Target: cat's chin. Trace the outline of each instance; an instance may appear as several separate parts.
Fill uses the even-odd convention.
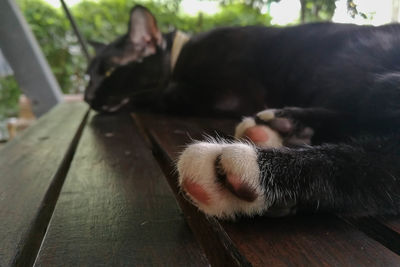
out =
[[[270,205],[265,196],[265,191],[261,185],[259,167],[257,161],[257,149],[251,145],[240,143],[233,143],[199,142],[188,146],[183,152],[177,165],[179,174],[179,185],[191,202],[207,215],[225,219],[233,219],[241,215],[252,216],[264,213]]]

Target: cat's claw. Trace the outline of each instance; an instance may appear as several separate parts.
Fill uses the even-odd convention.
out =
[[[191,145],[186,148],[180,157],[177,166],[179,174],[179,186],[195,205],[202,211],[208,215],[220,218],[228,218],[232,219],[241,214],[249,216],[264,213],[269,206],[265,196],[265,191],[261,185],[259,167],[257,161],[257,149],[250,145],[239,143],[230,144],[224,143],[220,144],[216,143],[199,142]]]

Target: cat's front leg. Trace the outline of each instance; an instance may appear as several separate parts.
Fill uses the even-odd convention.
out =
[[[215,143],[201,142],[190,145],[182,154],[178,162],[179,185],[184,192],[200,210],[209,215],[221,218],[234,218],[238,215],[251,216],[268,213],[276,207],[286,208],[286,215],[295,209],[312,212],[316,211],[335,212],[353,215],[399,214],[400,210],[400,149],[399,135],[384,137],[363,137],[351,144],[326,144],[319,146],[310,146],[298,148],[262,149],[249,144],[239,143]]]

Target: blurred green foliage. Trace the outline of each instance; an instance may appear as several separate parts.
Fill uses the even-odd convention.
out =
[[[98,2],[85,1],[78,4],[72,8],[72,12],[84,36],[89,40],[93,40],[105,42],[109,42],[118,36],[127,32],[127,23],[129,19],[129,10],[136,4],[141,4],[147,7],[156,17],[160,28],[164,32],[170,31],[174,29],[179,29],[186,32],[195,33],[207,30],[217,26],[236,25],[270,25],[271,17],[267,14],[261,14],[259,10],[246,5],[242,3],[233,3],[222,7],[220,12],[214,15],[206,15],[190,16],[182,13],[179,9],[179,1],[174,0],[159,2],[142,2],[130,0],[102,0]]]
[[[330,20],[332,17],[334,13],[336,7],[335,5],[335,1],[329,0],[301,0],[301,13],[300,18],[301,22],[308,22],[321,21]]]
[[[299,0],[300,2],[301,10],[299,16],[299,22],[303,23],[308,22],[322,21],[331,20],[335,10],[336,6],[335,4],[336,0]],[[225,5],[229,5],[231,4],[240,2],[253,9],[260,10],[260,11],[264,8],[269,6],[272,2],[278,3],[282,0],[216,0]],[[347,0],[348,3],[353,3],[351,4],[354,8],[356,11],[356,6],[353,2],[353,0]]]
[[[277,2],[281,0],[217,0],[221,6],[220,12],[214,15],[199,14],[198,16],[190,16],[181,12],[179,7],[181,0],[153,0],[149,1],[119,0],[101,0],[95,1],[85,0],[71,7],[71,11],[84,37],[88,40],[93,40],[107,43],[126,32],[130,9],[136,4],[142,4],[151,10],[157,19],[159,27],[165,32],[176,28],[191,33],[195,33],[207,30],[217,26],[234,25],[270,25],[271,17],[267,14],[262,14],[261,8],[273,2]],[[73,33],[70,24],[61,8],[55,8],[42,0],[16,0],[33,32],[57,79],[64,93],[77,93],[83,91],[86,83],[85,74],[87,63],[81,51],[76,37]],[[18,86],[13,77],[0,78],[0,118],[16,114],[16,108],[18,97],[20,93]],[[306,12],[306,20],[330,19],[333,14],[332,4],[335,0],[300,0],[305,3]],[[317,13],[314,8],[320,9]]]
[[[10,76],[6,77],[0,78],[0,121],[1,121],[9,117],[15,116],[18,112],[17,107],[18,101],[20,94],[20,90],[18,89],[18,85],[16,81],[13,76]]]
[[[136,4],[141,4],[149,8],[157,18],[159,27],[165,32],[177,28],[187,32],[194,33],[206,30],[216,26],[229,25],[252,25],[259,24],[268,25],[272,19],[267,15],[261,14],[258,10],[243,3],[233,3],[224,6],[219,13],[212,16],[207,15],[189,16],[182,13],[179,9],[180,0],[169,0],[161,2],[151,1],[144,2],[129,0],[101,0],[97,1],[82,1],[70,9],[84,37],[88,40],[94,40],[107,43],[126,32],[129,18],[129,10]],[[42,0],[16,0],[38,42],[52,70],[64,93],[78,93],[83,91],[86,83],[85,74],[87,63],[81,51],[76,37],[73,33],[70,24],[61,8],[55,8]],[[0,78],[0,119],[9,116],[15,116],[17,111],[17,104],[20,91],[13,77]]]

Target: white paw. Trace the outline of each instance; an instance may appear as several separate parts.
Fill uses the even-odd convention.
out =
[[[179,186],[198,208],[208,215],[215,216],[221,218],[235,218],[235,216],[240,214],[249,215],[262,214],[268,207],[265,197],[265,191],[260,184],[260,174],[259,167],[257,163],[257,153],[254,147],[246,144],[238,143],[231,144],[223,143],[214,143],[201,142],[190,145],[186,148],[180,157],[177,166],[179,174]]]
[[[269,127],[265,125],[257,125],[253,117],[246,117],[236,126],[235,133],[235,138],[239,139],[244,138],[250,139],[253,143],[260,147],[267,148],[277,148],[282,147],[283,140],[279,133],[273,130]],[[274,119],[274,110],[266,110],[257,114],[257,116],[262,120],[266,121]]]

